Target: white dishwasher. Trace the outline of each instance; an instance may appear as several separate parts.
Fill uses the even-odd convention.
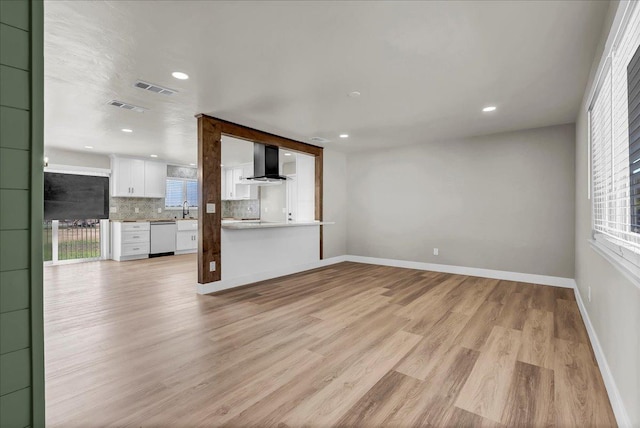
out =
[[[176,250],[176,225],[175,221],[155,221],[150,223],[150,253],[149,257],[168,255],[174,254]]]

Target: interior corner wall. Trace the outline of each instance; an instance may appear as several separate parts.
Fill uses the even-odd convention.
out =
[[[335,224],[323,226],[323,255],[325,259],[347,254],[347,208],[348,204],[347,191],[347,156],[343,153],[332,150],[325,149],[323,155],[323,220],[327,222],[334,222]]]
[[[570,124],[507,133],[348,154],[348,226],[347,231],[348,255],[354,255],[572,278],[574,270],[574,164],[575,126]],[[434,248],[439,248],[439,256],[434,256]]]
[[[42,268],[43,161],[43,2],[35,0],[0,1],[0,427],[44,427],[44,378]]]
[[[601,58],[619,3],[612,2],[600,43],[592,68],[591,77],[586,89],[576,125],[576,220],[575,245],[576,251],[575,274],[576,283],[587,313],[597,336],[630,421],[631,426],[640,427],[640,288],[629,280],[609,262],[591,248],[589,241],[591,237],[591,202],[588,198],[588,143],[588,132],[587,111],[591,89],[594,84],[594,75]],[[591,301],[587,298],[591,287]]]

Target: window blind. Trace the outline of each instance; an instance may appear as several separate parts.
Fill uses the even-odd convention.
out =
[[[601,75],[596,93],[590,107],[590,123],[591,153],[593,229],[594,238],[634,265],[640,265],[640,136],[639,111],[640,95],[640,66],[638,56],[638,49],[640,45],[640,9],[633,4],[624,27],[616,41]]]
[[[166,181],[166,187],[165,208],[171,208],[182,207],[184,202],[187,201],[190,207],[198,207],[197,180],[174,178],[168,178]]]

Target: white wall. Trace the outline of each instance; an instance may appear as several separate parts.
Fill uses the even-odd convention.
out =
[[[563,125],[530,130],[351,154],[348,158],[348,254],[564,277],[573,278],[574,264],[574,125]],[[439,248],[440,256],[433,256],[433,247]]]
[[[329,222],[336,222],[332,225],[323,226],[323,254],[324,258],[328,258],[347,254],[347,158],[345,154],[325,148],[323,156],[323,220]]]
[[[591,76],[576,125],[576,221],[575,244],[576,252],[575,277],[579,291],[597,336],[631,422],[632,426],[640,427],[640,289],[619,272],[616,268],[591,248],[589,242],[591,235],[591,204],[587,197],[588,171],[588,137],[587,116],[588,96],[594,83],[595,71],[599,62],[618,6],[618,2],[613,2],[610,6],[609,14],[592,69]],[[591,286],[591,302],[588,301],[588,290]]]
[[[74,151],[45,147],[44,156],[48,157],[50,165],[67,165],[91,168],[110,169],[110,158],[106,155],[102,155],[88,152]]]

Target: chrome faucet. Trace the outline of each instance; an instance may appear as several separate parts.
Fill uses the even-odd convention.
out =
[[[189,214],[189,206],[188,201],[185,200],[183,203],[182,218],[185,219]]]

